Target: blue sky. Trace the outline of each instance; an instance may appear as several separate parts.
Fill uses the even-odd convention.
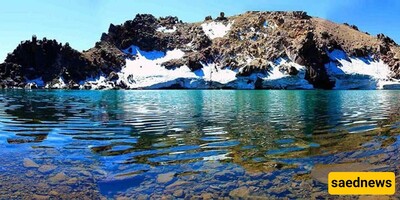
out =
[[[165,16],[170,15],[177,16],[184,21],[188,22],[201,21],[208,15],[217,16],[222,10],[229,16],[251,10],[265,11],[270,10],[306,10],[310,15],[328,19],[340,23],[345,22],[356,25],[362,30],[372,34],[385,33],[400,43],[400,1],[394,0],[387,0],[383,1],[375,0],[322,0],[318,1],[312,0],[241,0],[154,0],[61,0],[14,0],[12,1],[2,1],[0,8],[0,61],[3,61],[7,54],[13,50],[22,40],[30,39],[34,33],[40,38],[45,37],[55,39],[62,43],[69,42],[72,47],[81,50],[93,47],[95,42],[99,40],[101,33],[107,31],[110,23],[119,24],[134,17],[138,13],[148,13],[158,16]]]

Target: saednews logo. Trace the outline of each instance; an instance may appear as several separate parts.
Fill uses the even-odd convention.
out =
[[[391,195],[395,194],[395,174],[392,172],[331,172],[328,176],[329,185],[328,190],[331,195]]]

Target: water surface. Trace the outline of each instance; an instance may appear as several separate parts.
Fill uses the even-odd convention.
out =
[[[78,198],[83,195],[94,199],[103,197],[110,198],[123,197],[134,198],[159,198],[163,196],[176,198],[211,197],[236,197],[244,194],[248,197],[280,198],[284,197],[293,198],[326,197],[326,185],[312,178],[310,173],[316,165],[353,162],[385,165],[383,171],[399,171],[398,165],[400,118],[400,91],[167,91],[43,91],[5,90],[0,92],[0,164],[0,198],[24,198],[41,197]]]

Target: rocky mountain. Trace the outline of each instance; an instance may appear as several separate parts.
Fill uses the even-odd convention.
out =
[[[375,36],[359,31],[355,25],[338,24],[322,19],[309,16],[304,12],[248,12],[237,16],[227,17],[222,13],[215,19],[208,15],[202,23],[184,23],[176,17],[157,18],[147,14],[138,14],[135,18],[120,25],[111,24],[107,33],[103,33],[99,42],[92,48],[83,52],[74,51],[67,43],[63,45],[54,40],[39,40],[34,36],[32,40],[22,42],[6,59],[0,66],[1,88],[40,88],[107,89],[113,88],[134,89],[182,88],[193,89],[299,89],[400,89],[400,47],[390,38],[382,34]]]

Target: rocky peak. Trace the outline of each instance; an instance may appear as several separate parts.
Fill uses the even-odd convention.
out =
[[[55,40],[49,40],[45,38],[38,40],[34,35],[31,40],[21,42],[13,52],[7,56],[4,65],[9,65],[12,63],[19,66],[18,68],[0,68],[3,77],[4,75],[13,74],[15,75],[10,77],[15,79],[17,74],[23,76],[23,78],[31,80],[41,77],[45,82],[50,81],[62,75],[64,75],[67,80],[81,80],[87,77],[89,72],[85,70],[78,70],[81,69],[88,69],[94,66],[84,58],[83,58],[81,53],[71,48],[68,43],[63,45]]]
[[[397,45],[393,39],[381,33],[382,34],[379,34],[378,33],[377,38],[383,42],[384,43],[388,44]]]
[[[103,34],[101,41],[107,42],[113,44],[117,47],[121,49],[125,49],[132,45],[140,46],[144,50],[152,50],[155,45],[158,41],[155,35],[156,29],[159,22],[153,15],[145,14],[139,14],[132,20],[128,20],[122,25],[115,25],[111,24],[108,31],[108,34]]]
[[[159,25],[169,28],[173,28],[172,26],[177,24],[180,23],[184,23],[177,18],[179,17],[168,16],[166,17],[160,17],[159,20]]]

